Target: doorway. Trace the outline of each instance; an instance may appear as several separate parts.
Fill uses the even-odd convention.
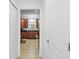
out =
[[[40,35],[40,9],[21,9],[20,14],[21,15],[20,18],[20,34],[21,38],[20,41],[20,48],[21,46],[20,50],[21,54],[20,59],[39,59],[39,42],[40,38],[39,40],[40,36],[39,33]]]

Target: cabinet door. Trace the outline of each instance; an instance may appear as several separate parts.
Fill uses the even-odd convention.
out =
[[[29,38],[31,39],[35,39],[36,37],[36,32],[29,32]]]
[[[39,19],[36,19],[36,28],[39,28]]]
[[[25,19],[21,18],[21,28],[28,28],[28,19]]]

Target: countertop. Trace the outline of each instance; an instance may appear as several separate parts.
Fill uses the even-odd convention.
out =
[[[26,28],[21,29],[22,32],[38,32],[40,30],[38,28],[32,29]]]

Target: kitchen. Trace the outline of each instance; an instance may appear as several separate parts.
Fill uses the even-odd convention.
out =
[[[25,39],[39,39],[39,30],[40,32],[39,28],[40,30],[39,26],[40,22],[39,24],[40,18],[40,13],[39,15],[40,10],[39,9],[35,9],[31,10],[33,9],[30,9],[26,10],[21,10],[21,20],[20,18],[21,24],[20,22],[21,26],[21,42],[25,41]],[[23,39],[24,39],[24,40],[23,41]]]

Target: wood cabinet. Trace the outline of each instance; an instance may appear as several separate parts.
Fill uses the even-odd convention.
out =
[[[24,39],[36,39],[37,32],[21,32],[21,38]]]
[[[21,27],[22,28],[28,28],[28,19],[25,19],[21,18],[21,23],[20,21]]]
[[[28,28],[28,19],[21,18],[20,24],[21,28],[21,39],[34,39],[39,38],[39,36],[38,31],[26,31],[28,30],[24,31],[23,28]],[[37,19],[36,22],[36,28],[40,27],[39,26],[39,19]]]
[[[39,19],[36,19],[36,28],[39,28]]]

